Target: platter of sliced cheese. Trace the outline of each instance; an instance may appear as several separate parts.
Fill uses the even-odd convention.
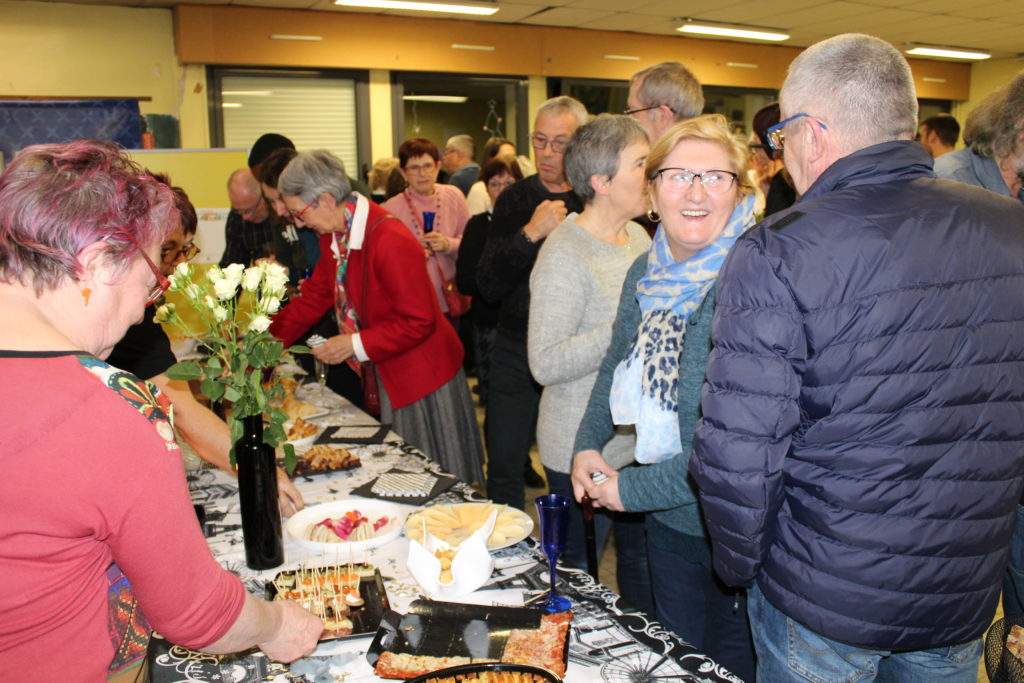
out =
[[[491,513],[497,511],[497,518],[492,532],[487,541],[487,549],[493,550],[511,546],[529,536],[534,527],[533,521],[524,512],[512,507],[490,503],[466,503],[450,505],[435,505],[423,508],[409,515],[404,526],[406,537],[423,543],[423,529],[455,548],[484,525]]]

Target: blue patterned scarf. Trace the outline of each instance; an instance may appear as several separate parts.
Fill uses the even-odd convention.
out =
[[[713,285],[727,254],[740,235],[754,223],[754,196],[746,195],[737,205],[718,239],[688,259],[677,262],[672,255],[663,226],[659,226],[650,251],[647,272],[637,283],[637,298],[642,314],[641,323],[627,356],[616,368],[610,395],[610,405],[614,423],[618,425],[636,425],[637,438],[635,458],[640,463],[651,463],[669,459],[681,450],[678,417],[679,360],[688,317],[696,311]]]

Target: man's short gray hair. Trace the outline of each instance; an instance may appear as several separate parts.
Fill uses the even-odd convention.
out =
[[[448,139],[446,146],[460,152],[466,160],[473,161],[475,157],[475,143],[472,137],[467,134],[459,134]]]
[[[702,113],[705,101],[700,83],[690,70],[678,62],[664,62],[646,68],[633,75],[629,85],[640,84],[635,94],[642,107],[666,105],[674,112],[676,122],[698,116]]]
[[[323,149],[300,153],[286,166],[279,179],[277,188],[282,196],[297,196],[305,202],[311,202],[325,192],[330,195],[340,203],[351,193],[351,187],[342,161],[328,151]]]
[[[576,129],[565,150],[564,163],[566,176],[574,191],[584,203],[591,203],[596,193],[590,181],[592,175],[614,177],[619,169],[619,156],[623,149],[634,143],[647,142],[647,135],[642,125],[632,117],[617,115],[601,114],[592,121]]]
[[[538,107],[536,114],[537,118],[542,114],[551,114],[568,113],[575,117],[577,121],[577,125],[581,126],[587,123],[589,119],[589,115],[584,105],[579,101],[574,98],[567,96],[559,96],[547,100]]]
[[[840,143],[850,152],[883,142],[913,138],[917,130],[918,105],[910,67],[902,55],[889,43],[873,36],[851,33],[841,35],[816,43],[798,55],[791,64],[780,94],[783,118],[802,112],[819,119],[835,133]]]
[[[1020,71],[1008,84],[987,96],[967,117],[964,130],[964,139],[978,155],[1000,159],[1013,155],[1021,143],[1021,136],[1024,132],[1024,71]]]

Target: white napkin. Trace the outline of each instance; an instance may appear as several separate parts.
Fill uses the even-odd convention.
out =
[[[483,526],[459,545],[451,567],[453,583],[445,585],[440,582],[441,562],[434,553],[438,550],[449,550],[451,546],[427,532],[424,519],[424,540],[422,544],[410,539],[407,567],[428,597],[445,600],[467,595],[486,583],[493,570],[493,559],[487,549],[486,540],[493,530],[497,516],[497,509],[491,513]]]

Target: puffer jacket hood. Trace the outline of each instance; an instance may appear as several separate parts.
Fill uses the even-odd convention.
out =
[[[932,648],[976,638],[989,625],[997,602],[1024,471],[1024,206],[983,190],[934,178],[927,153],[914,142],[889,142],[844,157],[824,172],[796,205],[753,228],[734,247],[721,271],[709,364],[690,470],[697,480],[719,575],[732,586],[757,582],[767,598],[785,614],[822,635],[854,645],[891,650]]]

